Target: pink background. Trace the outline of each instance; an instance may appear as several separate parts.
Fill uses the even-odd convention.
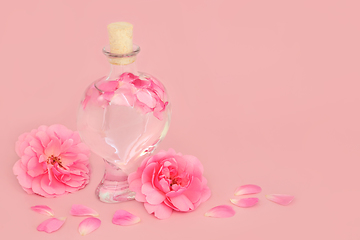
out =
[[[84,239],[77,233],[77,226],[83,218],[69,217],[69,211],[72,204],[84,204],[99,211],[103,225],[86,239],[282,239],[360,239],[359,175],[360,137],[360,83],[360,18],[358,1],[266,1],[170,1],[166,0],[98,1],[24,1],[8,1],[1,7],[0,20],[1,84],[1,152],[2,164],[0,169],[1,209],[0,229],[2,239]],[[60,123],[75,131],[78,104],[85,89],[92,81],[108,73],[108,64],[100,49],[107,44],[107,24],[115,21],[128,21],[134,24],[134,41],[143,48],[138,58],[139,69],[157,76],[167,87],[173,106],[172,122],[168,135],[158,149],[173,147],[176,151],[197,156],[203,163],[213,196],[195,211],[187,214],[175,213],[169,219],[161,221],[148,214],[140,203],[133,201],[120,204],[103,204],[96,199],[94,191],[103,174],[102,160],[93,154],[91,160],[93,173],[90,184],[77,193],[53,199],[48,199],[24,193],[12,172],[12,166],[18,158],[14,150],[14,143],[20,134],[44,124]],[[202,215],[215,205],[228,204],[236,187],[248,183],[259,184],[263,189],[258,206],[248,209],[235,208],[236,216],[226,219],[207,218]],[[30,206],[44,204],[53,208],[58,217],[68,217],[64,226],[57,233],[49,234],[36,231],[36,226],[48,217],[31,212]],[[111,224],[113,212],[122,208],[141,217],[142,222],[129,228]],[[284,207],[265,200],[265,193],[291,193],[296,197],[291,205]]]

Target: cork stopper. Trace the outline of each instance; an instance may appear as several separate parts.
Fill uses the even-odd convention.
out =
[[[116,23],[112,23],[107,26],[108,30],[110,47],[110,52],[114,54],[119,54],[119,55],[131,53],[133,50],[133,45],[132,41],[133,37],[133,25],[129,23],[125,22],[114,22]],[[135,61],[135,56],[130,56],[132,57],[110,58],[109,60],[111,64],[122,65],[126,65],[131,63]]]

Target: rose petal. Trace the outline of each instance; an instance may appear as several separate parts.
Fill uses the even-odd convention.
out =
[[[139,222],[140,222],[140,218],[124,210],[120,210],[116,211],[113,217],[112,222],[115,224],[123,226],[127,226],[135,224]]]
[[[20,184],[23,188],[31,188],[32,183],[33,181],[32,177],[27,174],[26,172],[22,172],[22,165],[20,161],[18,161],[14,166],[13,170],[14,172],[17,176],[17,178]]]
[[[182,212],[186,212],[190,211],[194,209],[194,206],[192,202],[184,195],[178,195],[180,196],[170,198],[170,201],[172,205],[177,209],[174,209]]]
[[[34,178],[32,182],[31,183],[31,188],[33,191],[35,193],[41,196],[47,197],[52,198],[50,197],[54,197],[54,196],[47,194],[41,187],[41,180],[43,177],[44,176],[39,176],[35,178]]]
[[[152,182],[152,178],[154,174],[155,170],[158,165],[156,162],[152,162],[154,163],[149,163],[145,168],[142,173],[141,180],[142,178],[142,183],[144,184],[148,182]]]
[[[104,92],[113,92],[117,89],[119,84],[118,81],[102,81],[97,84],[97,88]]]
[[[207,201],[211,196],[211,190],[206,186],[203,190],[201,198],[195,205],[196,205],[196,207],[201,203]]]
[[[139,89],[140,88],[149,88],[151,84],[151,81],[147,80],[136,79],[132,81],[132,83],[135,87]]]
[[[65,192],[65,185],[57,180],[56,177],[52,176],[51,172],[50,174],[49,172],[49,176],[45,175],[42,175],[42,178],[40,184],[41,184],[41,188],[47,193],[51,195],[54,194],[55,196],[64,194]],[[53,178],[48,178],[51,177]]]
[[[31,209],[36,212],[44,215],[50,216],[54,216],[54,214],[53,210],[49,207],[45,205],[35,205],[37,206],[32,206]]]
[[[35,138],[29,142],[30,146],[32,147],[33,151],[40,155],[41,154],[43,153],[44,148],[41,143],[38,139]]]
[[[260,193],[262,189],[259,186],[251,184],[247,184],[249,185],[245,185],[238,187],[235,191],[235,195],[239,195],[254,194]]]
[[[129,180],[129,189],[134,192],[136,193],[135,200],[139,202],[146,202],[146,200],[145,195],[141,193],[141,188],[142,186],[141,179],[136,179],[131,181]],[[130,177],[131,175],[129,175],[129,177],[130,180]]]
[[[202,193],[203,185],[202,187],[202,183],[199,178],[194,178],[191,184],[187,190],[184,194],[192,203],[198,202],[201,197]]]
[[[221,205],[213,208],[206,212],[205,215],[207,217],[222,218],[226,218],[231,217],[235,215],[235,212],[231,206],[225,205]]]
[[[38,231],[43,231],[47,233],[51,233],[56,231],[60,229],[65,222],[65,219],[67,218],[60,219],[54,218],[50,218],[41,223],[37,228]]]
[[[148,213],[150,214],[154,213],[154,216],[159,219],[165,219],[170,217],[172,213],[173,210],[169,207],[163,203],[156,205],[152,205],[148,203],[144,203],[144,206]]]
[[[52,155],[57,156],[61,153],[60,150],[61,145],[60,140],[56,138],[52,138],[52,139],[49,143],[47,147],[44,151],[45,155],[50,156]]]
[[[21,157],[24,153],[25,148],[28,146],[28,142],[25,141],[25,140],[29,134],[30,133],[25,133],[21,134],[18,138],[17,142],[15,144],[15,150],[18,156]]]
[[[81,235],[84,236],[94,231],[99,228],[101,224],[101,220],[97,218],[91,217],[84,219],[79,225],[78,230]]]
[[[28,162],[27,166],[28,170],[27,173],[32,177],[36,177],[42,174],[44,174],[45,171],[46,173],[46,166],[43,164],[39,163],[39,159],[35,157],[31,157],[29,161]]]
[[[86,206],[77,204],[73,204],[71,209],[70,212],[71,215],[76,216],[98,216],[99,214],[94,210]]]
[[[136,95],[139,101],[145,104],[150,108],[154,108],[156,105],[156,100],[149,90],[140,90]]]
[[[144,183],[146,184],[142,185],[141,191],[146,197],[146,201],[151,204],[154,205],[156,205],[162,203],[166,197],[165,196],[165,195],[156,189],[153,188],[151,183]]]
[[[132,81],[137,78],[134,74],[126,72],[120,75],[122,76],[119,77],[119,81],[131,82]]]
[[[73,132],[74,131],[72,131],[63,125],[58,124],[54,124],[54,125],[49,126],[47,130],[48,133],[52,134],[62,142],[63,142],[67,139],[68,139],[72,136]],[[46,126],[43,127],[46,129]]]
[[[50,137],[45,133],[47,132],[41,131],[40,131],[36,133],[36,136],[40,141],[43,147],[47,147],[48,143],[51,141]]]
[[[126,90],[122,89],[115,94],[111,100],[112,105],[113,104],[129,106],[133,106],[135,101],[136,100],[134,95],[130,92],[132,91],[127,92]]]
[[[258,198],[245,198],[241,199],[230,199],[231,202],[235,205],[240,207],[245,208],[251,207],[257,204],[259,200]]]
[[[279,194],[268,194],[270,195],[266,195],[266,198],[271,201],[281,205],[287,205],[291,203],[294,198],[295,197],[291,195]]]

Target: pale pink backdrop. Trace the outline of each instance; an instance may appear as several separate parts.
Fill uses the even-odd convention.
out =
[[[0,169],[1,213],[0,223],[1,239],[256,239],[296,240],[309,239],[360,239],[359,175],[360,143],[360,69],[360,7],[358,1],[288,1],[226,1],[222,0],[184,1],[159,0],[155,1],[96,1],[17,0],[3,2],[0,10],[1,94],[1,165]],[[134,25],[134,40],[142,49],[138,60],[140,70],[156,75],[166,85],[173,104],[173,115],[170,131],[158,149],[174,148],[182,153],[195,155],[202,160],[213,196],[194,212],[185,214],[175,213],[169,219],[161,221],[147,214],[142,205],[135,201],[119,204],[103,204],[96,199],[94,191],[103,174],[102,160],[93,154],[91,158],[93,172],[90,184],[85,189],[53,200],[27,194],[22,190],[12,172],[12,167],[17,159],[14,149],[14,143],[20,134],[44,124],[60,123],[75,131],[77,107],[84,90],[92,81],[108,72],[108,64],[100,49],[107,44],[106,25],[115,21],[128,21]],[[236,187],[248,183],[259,184],[263,189],[258,206],[248,209],[235,208],[236,216],[226,219],[213,219],[202,216],[209,208],[222,204],[228,204]],[[74,203],[88,205],[99,212],[102,225],[97,231],[83,238],[77,233],[77,226],[83,218],[69,217],[70,208]],[[56,216],[68,218],[62,229],[52,234],[35,231],[37,225],[48,217],[31,212],[30,206],[44,204],[54,209]],[[111,223],[113,212],[122,208],[142,218],[139,224],[129,227],[116,226]],[[284,207],[265,200],[265,193],[291,193],[296,197],[291,205]]]

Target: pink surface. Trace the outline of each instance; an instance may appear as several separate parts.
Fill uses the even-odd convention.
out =
[[[1,100],[1,133],[2,164],[0,169],[1,209],[2,217],[0,221],[2,239],[84,239],[77,231],[78,224],[85,218],[69,216],[72,204],[81,204],[91,207],[99,213],[103,225],[85,238],[90,239],[155,239],[166,236],[174,240],[181,239],[360,239],[359,191],[360,121],[359,104],[360,26],[359,1],[185,1],[44,1],[29,1],[8,1],[1,7],[0,20],[1,34],[0,41],[2,85]],[[103,204],[96,199],[94,191],[103,174],[103,163],[99,157],[91,155],[92,175],[90,184],[79,192],[53,199],[27,195],[21,188],[12,172],[12,167],[17,159],[14,149],[14,143],[20,134],[44,124],[60,123],[75,131],[78,104],[85,89],[90,83],[108,72],[108,64],[100,49],[107,44],[106,25],[114,21],[127,21],[134,24],[134,42],[140,45],[139,68],[161,79],[167,88],[173,105],[172,123],[168,135],[158,149],[167,149],[171,147],[180,152],[197,156],[202,161],[213,196],[192,213],[175,213],[167,220],[157,220],[146,212],[141,203],[133,201],[120,204]],[[244,209],[234,206],[236,216],[224,219],[206,218],[203,213],[215,206],[229,203],[237,186],[251,183],[261,186],[262,192],[253,196],[260,199],[255,207]],[[31,211],[30,206],[47,205],[54,209],[56,217],[68,217],[63,227],[56,233],[37,232],[36,227],[48,217]],[[133,226],[124,227],[111,224],[113,214],[121,208],[141,217],[141,222]],[[265,195],[274,193],[290,194],[296,197],[289,206],[281,206],[266,200]]]

